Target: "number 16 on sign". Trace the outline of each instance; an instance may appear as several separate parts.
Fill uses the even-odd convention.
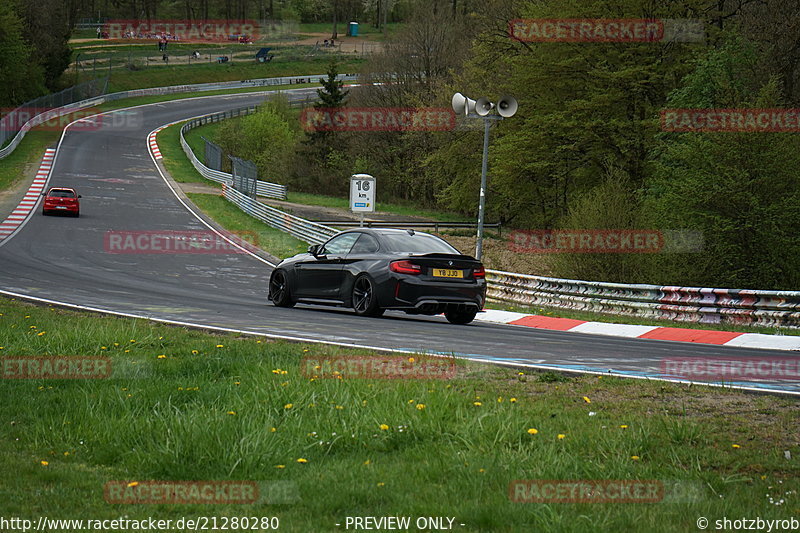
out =
[[[367,174],[356,174],[351,176],[350,189],[350,207],[352,212],[356,213],[360,213],[361,226],[363,226],[363,213],[368,212],[374,212],[375,208],[375,178]]]

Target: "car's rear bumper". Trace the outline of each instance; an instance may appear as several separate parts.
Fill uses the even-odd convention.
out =
[[[473,308],[482,309],[485,303],[486,289],[486,284],[484,280],[456,281],[436,281],[413,276],[398,275],[392,277],[391,281],[385,284],[386,289],[379,299],[379,306],[390,309],[398,309],[425,314],[437,314],[454,307],[461,308]]]

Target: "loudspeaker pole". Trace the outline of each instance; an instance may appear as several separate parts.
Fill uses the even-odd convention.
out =
[[[484,225],[485,199],[485,193],[487,185],[488,156],[489,140],[490,119],[484,117],[484,131],[483,150],[482,169],[480,190],[478,220],[477,230],[476,259],[481,260],[482,256],[482,245]]]
[[[451,102],[452,108],[457,115],[464,115],[468,118],[480,118],[484,120],[484,132],[482,166],[479,203],[476,248],[475,259],[482,260],[482,245],[484,225],[487,182],[489,135],[491,120],[500,120],[511,117],[516,113],[518,106],[517,102],[513,97],[505,96],[500,99],[496,105],[483,96],[476,101],[469,98],[460,93],[454,93]]]

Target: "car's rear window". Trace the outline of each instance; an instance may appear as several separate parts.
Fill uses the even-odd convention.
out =
[[[67,190],[51,190],[49,194],[49,196],[53,197],[68,198],[73,198],[75,197],[75,193],[71,191]]]
[[[416,233],[412,235],[407,233],[384,233],[383,237],[390,251],[401,253],[437,253],[460,254],[460,252],[443,240],[437,237],[427,234]]]

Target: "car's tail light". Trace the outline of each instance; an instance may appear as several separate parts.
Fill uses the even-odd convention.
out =
[[[480,266],[473,270],[473,277],[476,279],[485,279],[485,270],[484,266]]]
[[[421,267],[407,260],[401,260],[397,261],[390,262],[389,269],[393,272],[407,274],[418,275],[422,273]]]

